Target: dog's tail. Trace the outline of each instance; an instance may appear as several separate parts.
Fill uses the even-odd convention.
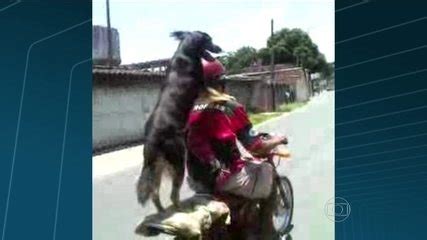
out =
[[[138,202],[142,205],[144,205],[150,197],[154,197],[153,196],[157,190],[156,181],[156,168],[157,156],[156,152],[157,152],[152,143],[147,142],[144,147],[143,151],[144,163],[140,176],[137,183],[137,194]]]
[[[151,194],[153,190],[154,172],[148,167],[144,166],[143,168],[140,176],[137,183],[137,194],[138,202],[142,205],[144,205],[150,197]]]

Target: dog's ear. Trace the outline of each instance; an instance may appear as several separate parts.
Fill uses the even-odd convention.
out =
[[[191,33],[187,31],[175,31],[171,33],[170,36],[173,37],[178,40],[182,40],[189,34]]]

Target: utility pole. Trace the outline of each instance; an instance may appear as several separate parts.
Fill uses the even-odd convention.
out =
[[[273,111],[276,111],[276,104],[275,87],[275,82],[274,59],[274,52],[273,47],[272,45],[270,50],[271,52],[271,63],[270,61],[271,69],[271,81],[272,97],[272,105]],[[273,37],[274,33],[274,29],[273,27],[274,23],[273,19],[271,19],[271,40]]]
[[[108,66],[111,66],[112,64],[112,34],[110,20],[110,7],[109,0],[106,0],[107,19],[108,39]]]

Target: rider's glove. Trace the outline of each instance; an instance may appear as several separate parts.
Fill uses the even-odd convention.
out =
[[[283,136],[277,136],[273,135],[263,134],[262,136],[261,134],[262,144],[257,149],[253,149],[252,153],[255,156],[263,158],[263,157],[267,157],[274,148],[281,144],[287,144],[288,142],[287,138]]]

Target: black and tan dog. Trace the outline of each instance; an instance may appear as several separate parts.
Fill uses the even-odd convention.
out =
[[[177,31],[170,35],[181,41],[171,61],[171,65],[168,74],[167,80],[161,91],[159,99],[154,109],[145,126],[144,163],[137,185],[137,189],[138,201],[143,205],[151,197],[158,211],[163,211],[164,209],[160,201],[159,192],[162,174],[165,168],[172,169],[172,187],[171,200],[175,206],[179,207],[179,194],[180,188],[183,182],[185,171],[185,151],[184,132],[188,116],[198,95],[199,90],[203,87],[203,71],[201,62],[201,58],[211,61],[215,60],[208,52],[217,53],[221,52],[221,48],[213,43],[211,37],[207,34],[199,31],[189,32]]]

